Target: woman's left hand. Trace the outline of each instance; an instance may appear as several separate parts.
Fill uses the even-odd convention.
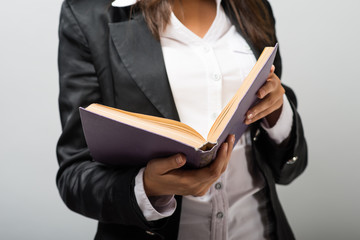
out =
[[[253,107],[247,111],[245,123],[248,125],[265,117],[270,127],[273,127],[276,123],[281,113],[283,102],[283,96],[285,91],[281,84],[280,80],[274,72],[276,67],[272,66],[271,70],[266,82],[259,90],[257,94],[258,98],[262,100]]]

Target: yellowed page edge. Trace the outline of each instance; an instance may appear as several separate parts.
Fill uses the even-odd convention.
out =
[[[274,47],[265,47],[263,51],[258,59],[256,63],[235,94],[228,104],[223,110],[215,121],[213,125],[208,134],[207,139],[210,142],[216,142],[219,137],[229,121],[236,110],[238,105],[245,94],[250,87],[252,83],[255,79],[256,75],[264,64],[265,64],[264,60],[266,60],[269,55],[272,51]]]
[[[85,109],[87,110],[120,122],[161,135],[184,143],[197,148],[201,147],[206,141],[203,137],[194,130],[189,132],[189,127],[182,128],[183,123],[182,123],[167,119],[141,114],[133,113],[110,107],[99,104],[92,104]],[[169,124],[169,122],[173,122],[177,123],[176,125],[172,124]],[[142,116],[146,116],[146,118],[142,118]],[[161,121],[166,119],[168,121]],[[160,121],[156,121],[155,119],[160,120]],[[173,131],[169,131],[170,128]],[[171,126],[171,128],[168,127]]]

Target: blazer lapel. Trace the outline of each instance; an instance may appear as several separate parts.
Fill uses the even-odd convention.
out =
[[[155,39],[147,26],[142,14],[136,14],[133,19],[126,21],[114,23],[109,23],[110,33],[113,42],[122,62],[132,78],[151,102],[165,118],[179,120],[179,116],[177,112],[175,104],[167,76],[166,70],[161,47],[160,42]]]

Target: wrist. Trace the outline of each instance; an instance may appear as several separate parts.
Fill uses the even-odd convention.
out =
[[[266,120],[269,127],[270,128],[272,128],[277,122],[281,114],[283,105],[281,107],[265,117]]]
[[[148,197],[157,196],[153,193],[152,189],[153,189],[151,186],[151,181],[149,181],[147,177],[147,174],[146,167],[143,174],[143,185],[145,193],[147,196]]]
[[[147,221],[153,221],[161,219],[165,217],[168,217],[173,214],[176,208],[177,204],[175,199],[173,195],[169,196],[148,197],[145,192],[143,179],[144,173],[145,168],[142,168],[139,172],[135,179],[135,185],[134,190],[137,203],[144,216]]]

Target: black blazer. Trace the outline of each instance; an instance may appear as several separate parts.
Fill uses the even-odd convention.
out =
[[[151,222],[146,221],[136,202],[134,194],[134,180],[139,168],[110,167],[93,161],[86,144],[82,130],[78,108],[96,102],[130,111],[142,113],[174,119],[179,119],[168,81],[160,44],[152,35],[140,13],[129,15],[129,8],[115,8],[111,6],[111,0],[65,0],[61,12],[59,31],[59,61],[60,87],[59,104],[63,131],[57,145],[57,153],[59,168],[56,180],[61,197],[67,206],[74,211],[99,221],[96,239],[176,239],[181,209],[181,196],[176,196],[178,207],[176,211],[171,217]],[[294,112],[294,122],[289,143],[285,146],[277,146],[257,123],[250,125],[253,142],[253,152],[255,161],[265,177],[274,215],[277,238],[287,240],[294,238],[278,199],[275,188],[275,183],[288,184],[305,170],[307,162],[307,149],[300,118],[296,110],[296,98],[291,89],[284,87]],[[279,54],[275,61],[277,74],[281,76],[281,60]],[[226,0],[222,4],[230,19],[234,19]],[[257,57],[261,49],[252,48]],[[265,1],[272,15],[269,4]],[[237,26],[236,21],[232,22]],[[253,46],[249,40],[249,45]]]

